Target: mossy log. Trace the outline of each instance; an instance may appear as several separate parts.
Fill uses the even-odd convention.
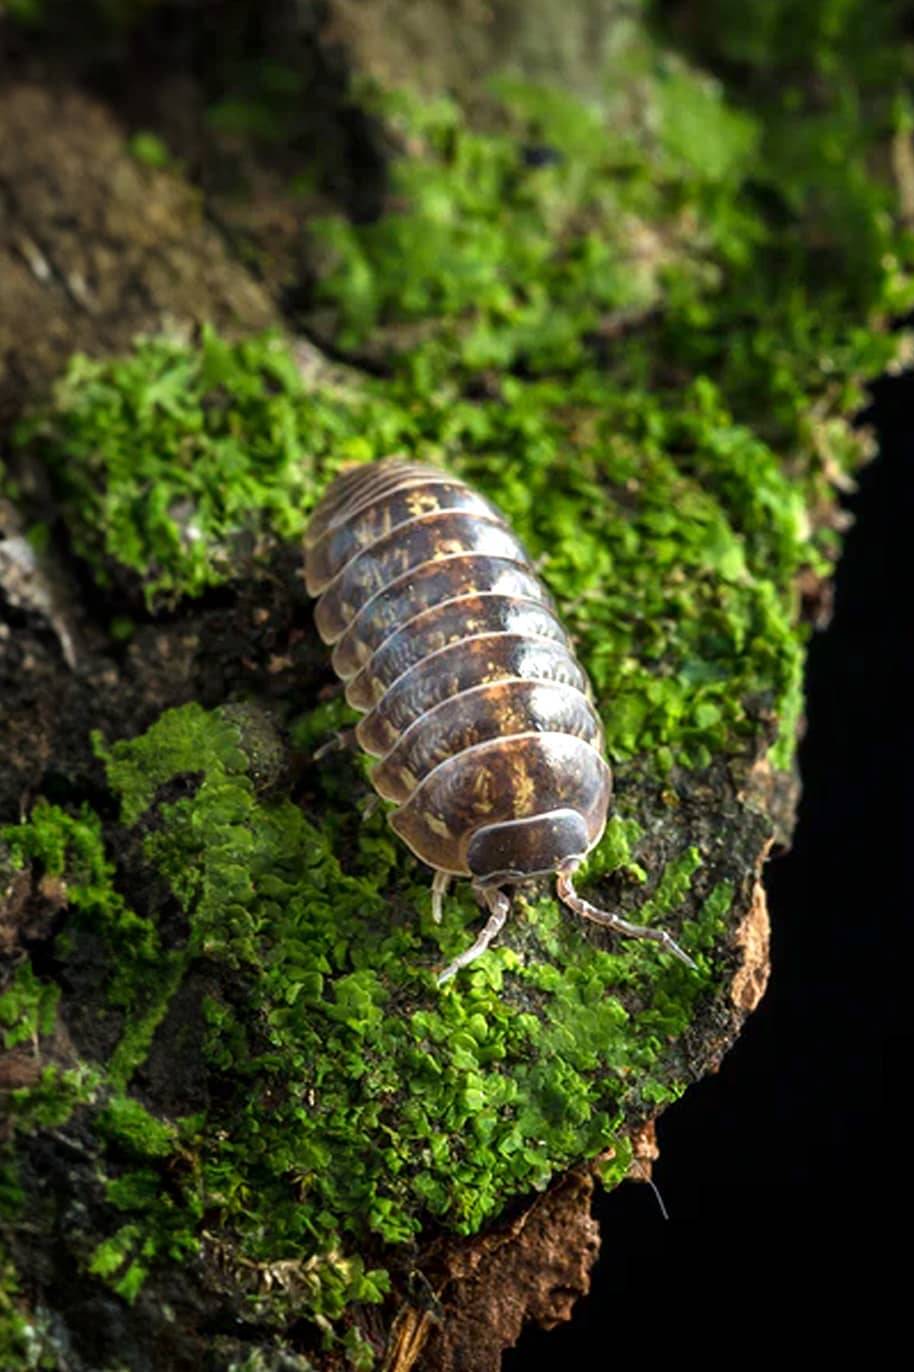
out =
[[[842,521],[836,500],[870,450],[855,421],[865,382],[906,356],[893,321],[912,305],[910,118],[901,96],[912,53],[862,5],[811,5],[809,61],[801,70],[757,5],[725,6],[713,40],[683,12],[664,38],[617,4],[583,6],[544,87],[543,60],[567,6],[500,4],[488,29],[473,7],[431,7],[396,26],[391,7],[278,5],[253,68],[175,59],[144,103],[142,58],[164,5],[86,6],[105,54],[65,65],[54,43],[64,12],[51,0],[0,14],[0,161],[0,748],[0,1092],[0,1349],[3,1368],[493,1371],[528,1318],[548,1327],[568,1316],[599,1245],[589,1206],[593,1186],[648,1175],[658,1113],[718,1063],[763,993],[769,969],[763,862],[793,827],[804,643],[823,617]],[[563,916],[545,885],[522,896],[498,945],[444,989],[433,974],[471,939],[479,914],[465,889],[431,922],[429,876],[392,837],[357,756],[314,754],[350,718],[314,630],[301,577],[300,537],[311,509],[341,465],[412,452],[469,478],[502,508],[539,561],[593,681],[616,777],[615,813],[582,881],[607,907],[672,929],[699,970]],[[509,33],[521,71],[485,90],[463,70],[495,71]],[[229,158],[243,171],[241,186],[205,174]],[[697,63],[739,76],[740,101]],[[248,7],[236,0],[234,39],[249,43]],[[420,51],[423,98],[401,90]],[[370,165],[372,214],[356,189]]]

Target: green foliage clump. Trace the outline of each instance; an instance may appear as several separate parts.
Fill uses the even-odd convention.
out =
[[[154,1159],[168,1156],[176,1147],[176,1133],[172,1126],[158,1119],[142,1106],[140,1102],[129,1096],[115,1095],[107,1103],[98,1116],[98,1130],[108,1141],[132,1156],[142,1159]]]
[[[98,1071],[89,1106],[113,1226],[88,1259],[88,1268],[132,1302],[153,1264],[201,1253],[203,1226],[244,1289],[253,1272],[278,1274],[300,1306],[335,1319],[351,1301],[379,1301],[390,1284],[382,1262],[370,1269],[357,1254],[411,1241],[430,1218],[460,1233],[473,1232],[516,1193],[545,1185],[555,1170],[614,1145],[621,1176],[629,1158],[620,1131],[626,1115],[674,1095],[666,1060],[707,981],[650,948],[600,951],[562,918],[549,898],[519,908],[515,944],[495,949],[454,988],[438,993],[431,971],[465,944],[478,914],[467,892],[451,900],[442,926],[431,923],[427,885],[378,815],[362,824],[344,871],[338,856],[338,818],[321,828],[285,799],[265,801],[255,792],[237,718],[191,705],[167,713],[140,738],[99,747],[126,826],[141,834],[145,860],[167,884],[188,920],[186,944],[157,948],[156,957],[182,969],[221,969],[203,1000],[205,1068],[219,1088],[206,1115],[164,1121],[124,1090],[124,1046],[149,1024],[150,934],[124,941],[125,912],[86,813],[74,820],[55,807],[40,806],[35,820],[5,834],[19,855],[50,864],[73,880],[75,923],[91,917],[108,971],[107,998],[125,1011],[120,1042]],[[665,869],[643,918],[661,918],[675,911],[702,865],[698,852],[687,848]],[[689,947],[703,965],[729,907],[730,892],[710,889],[703,913],[689,930]],[[633,821],[615,820],[602,859],[603,871],[632,867]],[[198,779],[192,794],[164,804],[157,799],[168,780],[193,773]],[[156,1025],[163,1023],[180,978],[155,985]],[[277,1299],[253,1288],[249,1298],[262,1313]],[[95,873],[90,902],[85,881],[87,863]]]
[[[207,331],[197,349],[165,339],[146,340],[134,356],[109,362],[77,357],[60,386],[53,411],[24,426],[19,440],[33,443],[57,476],[62,506],[71,523],[78,552],[92,561],[101,584],[110,584],[112,567],[128,568],[140,576],[149,603],[166,603],[183,594],[194,595],[234,574],[242,535],[249,559],[267,534],[289,538],[303,530],[313,497],[313,458],[325,452],[333,430],[332,401],[313,399],[314,423],[309,423],[309,404],[293,359],[278,339],[260,339],[231,346]],[[312,446],[307,439],[312,427],[320,437]]]
[[[4,1372],[52,1372],[57,1365],[56,1359],[46,1347],[41,1330],[29,1311],[21,1293],[15,1263],[0,1243],[0,1355]]]
[[[174,1199],[159,1172],[147,1169],[122,1174],[106,1183],[105,1194],[109,1205],[116,1211],[128,1212],[133,1218],[97,1244],[86,1265],[87,1272],[102,1278],[130,1305],[134,1302],[154,1264],[183,1261],[197,1255],[200,1249],[199,1224],[202,1214],[199,1202],[190,1194]]]
[[[102,938],[109,953],[111,974],[110,1003],[122,1010],[129,1000],[135,1014],[129,1034],[124,1034],[109,1071],[124,1083],[148,1050],[149,1043],[182,972],[181,952],[163,951],[154,920],[131,910],[112,882],[114,869],[105,852],[101,822],[87,805],[75,815],[40,799],[32,811],[29,825],[0,829],[0,839],[8,846],[12,868],[35,862],[41,871],[65,878],[66,901],[72,916],[72,930]],[[135,987],[128,985],[124,970],[127,951],[132,966],[144,969]]]
[[[812,97],[807,67],[774,77],[782,86],[732,100],[721,84],[654,47],[634,30],[633,42],[620,48],[604,105],[584,108],[570,97],[506,82],[499,85],[501,129],[484,134],[469,128],[454,104],[382,95],[377,103],[411,151],[393,166],[392,212],[375,223],[353,225],[336,218],[315,227],[331,254],[317,294],[335,310],[338,342],[353,347],[387,324],[396,350],[443,368],[473,374],[492,367],[563,373],[591,366],[596,346],[608,353],[610,380],[639,372],[657,390],[675,370],[716,377],[736,414],[793,447],[809,444],[810,413],[825,393],[845,417],[854,404],[853,377],[883,370],[896,345],[875,325],[911,307],[912,236],[899,228],[895,188],[873,168],[872,148],[905,128],[906,92],[914,66],[909,45],[878,49],[882,76],[863,85],[849,62]],[[631,329],[654,306],[659,318]],[[868,8],[848,7],[869,24]]]
[[[803,644],[796,627],[793,579],[803,566],[826,569],[825,548],[811,533],[801,484],[785,474],[773,449],[729,415],[718,388],[706,378],[672,395],[632,383],[616,386],[592,370],[565,381],[505,379],[496,399],[467,399],[438,383],[423,391],[404,375],[354,394],[309,394],[297,380],[263,412],[259,365],[265,356],[290,378],[291,361],[273,338],[229,346],[208,333],[198,351],[172,342],[145,343],[125,363],[75,364],[51,426],[40,421],[45,441],[54,427],[54,452],[66,465],[65,489],[83,493],[67,507],[82,548],[105,536],[108,554],[145,575],[148,597],[193,591],[234,573],[227,508],[239,534],[254,501],[244,465],[236,494],[221,439],[189,475],[171,459],[187,407],[200,402],[182,388],[176,409],[160,381],[210,372],[240,376],[255,358],[251,388],[258,397],[243,438],[252,451],[274,452],[273,403],[280,404],[288,440],[289,465],[276,468],[264,486],[264,508],[281,512],[279,533],[293,533],[344,459],[378,457],[399,448],[447,465],[480,486],[508,516],[537,558],[572,627],[604,708],[610,754],[616,759],[651,750],[660,764],[706,762],[714,750],[742,751],[758,733],[760,712],[782,721],[787,757],[798,703]],[[141,376],[153,395],[145,419],[149,474],[144,482],[128,460],[137,428],[126,421],[138,406],[135,387]],[[194,488],[188,520],[213,534],[185,548],[178,525],[163,509],[179,481]],[[93,403],[91,385],[75,399],[84,365],[97,377],[107,368],[103,402]],[[97,434],[118,413],[117,441],[107,451]],[[89,492],[111,512],[101,523]],[[84,472],[72,455],[92,451]],[[111,485],[96,485],[102,467]],[[207,425],[205,406],[194,423]],[[227,449],[237,454],[240,436]]]
[[[389,377],[306,382],[278,338],[227,344],[207,331],[197,346],[147,339],[130,358],[104,362],[76,358],[51,410],[24,425],[18,441],[34,445],[53,471],[75,545],[107,585],[129,568],[153,606],[242,575],[276,540],[294,538],[340,463],[404,451],[448,466],[477,483],[507,513],[544,567],[596,684],[613,759],[647,754],[661,770],[752,750],[761,735],[776,740],[776,765],[789,765],[800,704],[803,645],[795,590],[802,573],[827,574],[838,545],[828,514],[835,491],[867,455],[867,440],[850,423],[865,379],[885,369],[900,348],[883,324],[912,301],[912,242],[892,218],[893,192],[872,170],[865,151],[899,124],[896,83],[848,95],[849,68],[792,130],[788,111],[754,91],[737,105],[723,86],[634,32],[621,47],[604,107],[515,83],[500,84],[494,129],[472,130],[452,102],[378,96],[377,107],[409,151],[393,165],[395,209],[374,223],[326,222],[318,229],[331,253],[316,294],[334,312],[338,344],[351,347],[372,336],[389,340]],[[805,98],[799,73],[788,89]]]
[[[0,995],[0,1034],[5,1050],[24,1042],[36,1042],[39,1036],[49,1034],[54,1028],[60,991],[54,983],[39,981],[29,963],[22,963],[14,971],[11,979]]]
[[[379,324],[438,320],[458,361],[469,371],[522,364],[539,373],[589,365],[594,337],[613,318],[642,313],[662,299],[664,271],[676,257],[683,200],[723,199],[749,163],[758,133],[752,121],[725,104],[715,83],[686,77],[673,65],[660,77],[654,127],[606,116],[607,111],[558,92],[503,81],[498,87],[504,129],[482,133],[469,128],[458,105],[446,99],[422,103],[400,94],[377,97],[378,109],[414,152],[395,164],[393,194],[404,208],[373,223],[354,225],[337,218],[311,227],[330,252],[331,265],[318,286],[318,298],[337,307],[340,343],[350,347],[367,339]],[[642,67],[647,56],[638,51],[632,63]],[[708,220],[709,239],[718,228]]]
[[[583,1082],[570,1084],[563,1110],[546,1119],[535,1092],[506,1079],[506,1068],[484,1078],[479,1069],[507,1058],[521,1075],[539,1026],[529,1017],[511,1031],[512,1053],[499,1040],[512,1024],[498,964],[517,964],[507,947],[471,978],[473,1005],[447,995],[438,1010],[409,1017],[389,1012],[390,998],[428,999],[429,933],[443,946],[435,962],[466,940],[467,901],[456,902],[441,931],[417,928],[412,910],[391,925],[384,889],[406,860],[379,817],[360,826],[358,870],[341,871],[330,826],[320,830],[287,802],[265,804],[256,798],[234,724],[191,706],[169,713],[140,740],[117,743],[105,754],[110,783],[122,797],[124,821],[135,824],[165,780],[205,757],[206,774],[194,794],[162,808],[166,820],[143,841],[148,857],[166,877],[191,918],[191,948],[254,979],[245,994],[263,1013],[267,1063],[283,1076],[294,1063],[303,1077],[277,1094],[276,1137],[246,1136],[236,1123],[228,1153],[269,1158],[268,1174],[285,1176],[289,1167],[306,1168],[314,1205],[294,1216],[296,1234],[315,1243],[329,1214],[348,1214],[344,1228],[368,1227],[390,1241],[405,1239],[418,1225],[410,1210],[417,1151],[431,1150],[421,1190],[436,1198],[433,1208],[459,1227],[475,1228],[496,1202],[507,1180],[539,1180],[550,1170],[577,1093],[579,1122],[591,1115]],[[522,1099],[530,1116],[529,1131],[508,1130],[517,1143],[456,1162],[444,1138],[465,1128],[496,1130],[499,1110]],[[581,1061],[596,1067],[599,1046],[615,1039],[628,1015],[607,1002],[591,1013],[582,1010],[580,989],[562,992],[581,1020],[576,1033]],[[559,937],[557,911],[537,913],[536,929],[572,961],[583,957],[582,984],[607,987],[606,969],[631,975],[641,956],[608,959],[601,977],[576,939]],[[224,1069],[240,1055],[247,1036],[232,1007],[211,1001],[209,1049]],[[380,1155],[358,1161],[359,1141],[383,1108],[389,1144]],[[413,1089],[401,1140],[395,1138],[396,1085],[408,1068]],[[314,1094],[321,1098],[320,1125],[306,1102]],[[607,1127],[608,1116],[597,1113],[593,1140]],[[641,965],[656,974],[656,959],[646,953]],[[497,1160],[510,1154],[513,1158],[502,1176]],[[425,1137],[435,1120],[441,1138]],[[664,974],[677,981],[678,967]]]
[[[82,1063],[73,1068],[63,1070],[55,1065],[44,1066],[36,1084],[17,1088],[9,1092],[6,1101],[9,1119],[13,1129],[24,1135],[43,1129],[54,1129],[66,1124],[78,1107],[92,1100],[99,1082],[98,1072],[91,1065]]]
[[[164,169],[172,164],[172,157],[167,146],[159,136],[149,131],[141,130],[131,136],[128,145],[128,149],[135,160],[146,166],[155,169]]]
[[[750,750],[769,717],[781,724],[782,762],[792,748],[802,669],[803,633],[798,629],[793,579],[803,566],[825,567],[823,555],[812,538],[801,495],[779,466],[773,451],[729,415],[711,381],[698,382],[676,401],[639,389],[614,392],[590,375],[570,382],[504,383],[504,403],[485,410],[492,429],[481,433],[478,406],[454,404],[442,418],[455,451],[457,469],[484,488],[508,515],[542,565],[596,689],[612,759],[649,755],[652,766],[706,765],[712,754]],[[493,480],[492,452],[502,455]]]

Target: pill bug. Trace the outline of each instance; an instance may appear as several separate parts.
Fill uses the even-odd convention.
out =
[[[364,713],[354,732],[359,746],[378,760],[370,774],[377,793],[397,806],[388,816],[392,828],[435,873],[432,885],[433,916],[440,921],[445,892],[452,877],[468,877],[489,918],[475,942],[438,976],[441,984],[485,951],[506,920],[511,902],[502,887],[555,873],[557,896],[576,913],[622,934],[654,940],[691,966],[695,965],[666,931],[635,925],[588,903],[573,889],[573,873],[604,832],[612,788],[611,772],[603,754],[603,733],[587,680],[546,590],[518,539],[492,504],[462,481],[432,466],[395,457],[347,470],[333,482],[314,512],[305,535],[305,579],[309,594],[318,597],[314,618],[323,642],[333,645],[332,666],[345,685],[347,701]]]

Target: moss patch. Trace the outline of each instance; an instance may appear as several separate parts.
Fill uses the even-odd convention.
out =
[[[636,317],[661,299],[667,270],[676,263],[689,279],[707,277],[707,258],[723,237],[722,227],[705,211],[694,254],[683,254],[683,202],[731,201],[758,142],[758,128],[748,116],[725,105],[720,87],[670,61],[657,75],[651,69],[656,55],[641,43],[625,52],[624,98],[633,94],[640,80],[651,103],[651,119],[613,118],[617,110],[583,103],[558,91],[506,81],[496,83],[498,131],[478,132],[468,127],[458,106],[449,100],[419,101],[399,93],[375,95],[375,110],[417,155],[400,161],[394,169],[394,194],[407,209],[360,227],[335,219],[311,227],[329,254],[329,267],[318,288],[318,299],[336,308],[338,341],[349,348],[364,342],[381,326],[433,320],[453,350],[453,362],[470,370],[523,364],[538,372],[577,368],[590,363],[593,339],[610,319]]]
[[[45,1349],[40,1330],[33,1320],[21,1292],[15,1265],[4,1247],[0,1243],[0,1353],[9,1372],[34,1372],[38,1369],[53,1369],[56,1361],[49,1349]]]
[[[735,107],[722,86],[635,32],[620,50],[612,99],[601,109],[552,91],[502,82],[495,131],[471,130],[454,104],[375,95],[375,105],[409,150],[392,168],[397,211],[367,225],[330,220],[309,230],[324,243],[317,293],[339,347],[382,339],[391,373],[385,380],[308,381],[275,337],[230,346],[208,331],[196,347],[160,339],[142,343],[131,357],[109,361],[75,360],[52,409],[24,424],[18,435],[53,471],[74,542],[104,585],[138,581],[153,607],[250,574],[279,540],[299,534],[326,484],[342,463],[402,450],[443,463],[478,483],[513,520],[558,595],[604,702],[611,756],[650,754],[657,765],[705,764],[720,751],[744,750],[762,728],[778,734],[777,766],[788,766],[799,708],[802,658],[796,591],[799,575],[826,576],[838,547],[830,516],[834,490],[868,454],[866,437],[851,427],[863,380],[884,370],[906,345],[883,329],[886,317],[911,305],[912,242],[892,218],[892,190],[868,170],[864,149],[905,123],[885,71],[850,97],[845,67],[813,118],[799,75],[784,109]],[[804,138],[791,142],[786,131],[800,110]]]
[[[209,332],[198,350],[162,340],[149,340],[135,356],[107,364],[79,358],[58,391],[56,415],[26,426],[22,436],[40,440],[57,471],[65,511],[70,517],[78,552],[92,560],[104,585],[110,581],[109,563],[138,573],[150,604],[197,593],[230,577],[242,552],[233,538],[246,533],[249,558],[267,532],[290,537],[304,529],[313,489],[313,469],[300,435],[308,417],[289,400],[302,394],[295,363],[277,340],[230,346]]]
[[[215,1246],[243,1289],[249,1272],[281,1270],[300,1307],[335,1318],[350,1301],[375,1301],[389,1288],[387,1274],[355,1255],[409,1242],[431,1221],[468,1234],[497,1213],[511,1195],[545,1185],[555,1170],[615,1145],[617,1177],[624,1172],[629,1153],[620,1133],[625,1119],[672,1097],[667,1055],[708,983],[708,953],[729,909],[729,891],[713,886],[687,941],[705,970],[698,977],[644,946],[601,950],[561,917],[550,899],[519,903],[515,946],[496,949],[453,990],[437,992],[431,970],[465,944],[477,911],[467,892],[450,902],[441,928],[430,923],[428,885],[389,834],[380,815],[361,824],[356,851],[342,868],[333,825],[318,827],[286,800],[258,800],[236,720],[190,706],[168,713],[142,737],[101,749],[124,823],[140,833],[146,862],[165,879],[189,921],[186,943],[152,950],[152,931],[123,907],[94,839],[93,823],[44,805],[31,823],[6,833],[18,863],[28,854],[66,876],[73,892],[73,937],[88,918],[100,938],[110,1006],[127,1007],[120,1037],[88,1100],[108,1203],[119,1222],[88,1258],[88,1268],[132,1301],[152,1264],[203,1250]],[[219,972],[203,1002],[206,1031],[202,1051],[221,1104],[193,1118],[163,1121],[122,1091],[131,1065],[167,1013],[179,979],[171,971],[203,966]],[[703,859],[689,848],[663,871],[642,917],[662,918],[680,906]],[[633,828],[616,821],[601,856],[604,873],[629,864]],[[192,794],[164,805],[156,800],[166,782],[190,772],[199,778]],[[21,1111],[34,1128],[38,1089],[22,1093]],[[262,1297],[248,1293],[261,1318],[275,1300]],[[90,896],[79,868],[88,862],[96,877]]]
[[[52,983],[41,982],[36,976],[30,964],[24,962],[15,971],[9,983],[0,995],[0,1032],[4,1048],[8,1049],[24,1042],[37,1043],[39,1036],[51,1032],[56,1016],[59,988]]]

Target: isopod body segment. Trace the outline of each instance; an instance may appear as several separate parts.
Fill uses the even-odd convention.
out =
[[[612,792],[611,773],[603,753],[603,734],[587,681],[554,606],[520,541],[494,507],[467,484],[435,467],[395,457],[347,470],[333,482],[312,516],[305,538],[305,575],[308,594],[318,597],[314,619],[351,704],[364,713],[354,732],[360,746],[377,759],[370,776],[377,793],[396,806],[387,816],[393,829],[436,874],[433,888],[436,917],[449,879],[467,877],[490,916],[480,936],[438,979],[444,981],[486,949],[503,924],[511,905],[503,887],[555,872],[559,897],[583,916],[624,932],[655,939],[693,965],[665,931],[638,927],[586,903],[572,887],[572,873],[603,834]]]

